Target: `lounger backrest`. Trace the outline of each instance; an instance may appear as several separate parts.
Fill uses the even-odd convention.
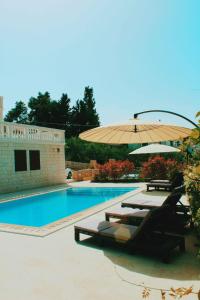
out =
[[[179,186],[183,185],[184,179],[183,174],[182,172],[178,172],[174,177],[172,180],[172,188],[175,188]]]
[[[175,191],[171,193],[166,199],[163,203],[162,206],[166,206],[166,205],[170,207],[171,208],[175,208],[182,195],[183,194],[179,191]]]
[[[149,211],[149,212],[143,220],[142,222],[136,231],[134,236],[134,240],[140,239],[146,236],[147,237],[148,237],[150,232],[161,229],[161,228],[165,226],[165,223],[167,219],[168,221],[169,210],[170,212],[169,206],[165,205],[167,206],[162,206]]]
[[[173,189],[173,192],[179,192],[183,194],[185,194],[185,186],[183,183],[182,185],[178,186]]]

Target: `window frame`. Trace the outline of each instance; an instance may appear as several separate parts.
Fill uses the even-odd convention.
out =
[[[24,172],[28,171],[27,156],[27,151],[23,149],[15,149],[14,152],[14,162],[15,172]],[[23,163],[22,162],[20,166],[19,160],[22,159],[22,156],[20,157],[19,155],[17,158],[17,153],[19,154],[20,151],[21,153],[22,154],[22,152],[25,154],[24,159],[25,159]]]
[[[41,163],[40,154],[40,150],[29,150],[29,165],[30,171],[34,171],[41,170]],[[37,153],[39,155],[34,157],[33,158],[32,153],[33,153]],[[37,161],[34,161],[35,160]]]

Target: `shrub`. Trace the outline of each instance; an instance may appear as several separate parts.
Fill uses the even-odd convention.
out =
[[[198,226],[199,227],[198,230],[200,235],[200,165],[198,166],[189,166],[185,172],[185,178],[186,190],[188,195],[188,199],[190,203],[192,212],[192,214],[194,221]]]
[[[188,167],[186,171],[185,172],[185,178],[186,190],[188,198],[191,208],[193,224],[196,231],[197,237],[200,241],[200,164],[197,165]],[[200,249],[199,247],[198,256],[200,259]]]
[[[110,158],[112,158],[118,160],[122,160],[127,159],[128,153],[131,151],[125,145],[121,145],[119,146],[102,144],[87,142],[75,137],[73,138],[66,139],[66,145],[65,152],[66,160],[70,160],[80,162],[87,162],[87,163],[91,160],[96,160],[100,163],[105,163]]]
[[[144,178],[159,179],[167,179],[172,180],[177,172],[179,172],[183,170],[183,164],[177,162],[176,160],[172,159],[166,159],[160,156],[154,156],[156,157],[151,157],[147,162],[143,163],[140,174],[140,176]]]
[[[199,128],[194,128],[190,136],[185,142],[183,145],[187,148],[190,147],[193,149],[192,155],[189,162],[191,164],[187,166],[187,167],[185,171],[185,178],[186,190],[191,207],[193,221],[195,226],[198,237],[199,239],[200,237],[200,112],[198,112],[196,116],[198,118],[198,122]],[[199,258],[200,256],[200,248],[199,250]]]
[[[99,164],[97,167],[99,171],[99,173],[95,176],[95,180],[100,181],[106,181],[110,180],[110,179],[115,181],[124,175],[128,175],[129,173],[133,172],[134,168],[134,166],[133,162],[128,161],[130,160],[120,161],[111,160],[106,163],[102,165]]]

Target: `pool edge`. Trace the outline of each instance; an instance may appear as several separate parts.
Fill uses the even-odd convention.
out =
[[[113,206],[121,202],[122,201],[127,199],[144,190],[144,187],[136,187],[135,185],[136,190],[131,191],[102,203],[98,204],[94,206],[72,215],[58,220],[56,221],[43,226],[39,227],[20,225],[10,224],[4,223],[0,223],[0,232],[12,233],[17,234],[32,236],[41,237],[45,237],[55,232],[78,222],[85,219],[86,218]],[[14,201],[18,199],[11,199],[5,201]],[[69,186],[64,188],[70,188],[70,186]]]

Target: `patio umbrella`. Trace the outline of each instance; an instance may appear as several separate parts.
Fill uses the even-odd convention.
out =
[[[126,124],[121,124],[106,126],[99,127],[88,130],[84,132],[79,135],[80,139],[87,141],[100,143],[113,144],[131,144],[154,143],[164,141],[170,141],[179,140],[186,137],[190,135],[191,129],[174,125],[163,124],[159,122],[149,123],[142,123],[136,119],[133,119],[132,121]]]
[[[151,145],[144,146],[129,153],[130,154],[144,154],[161,153],[165,153],[176,152],[180,152],[180,150],[174,147],[172,147],[167,145],[157,144],[149,144]]]

